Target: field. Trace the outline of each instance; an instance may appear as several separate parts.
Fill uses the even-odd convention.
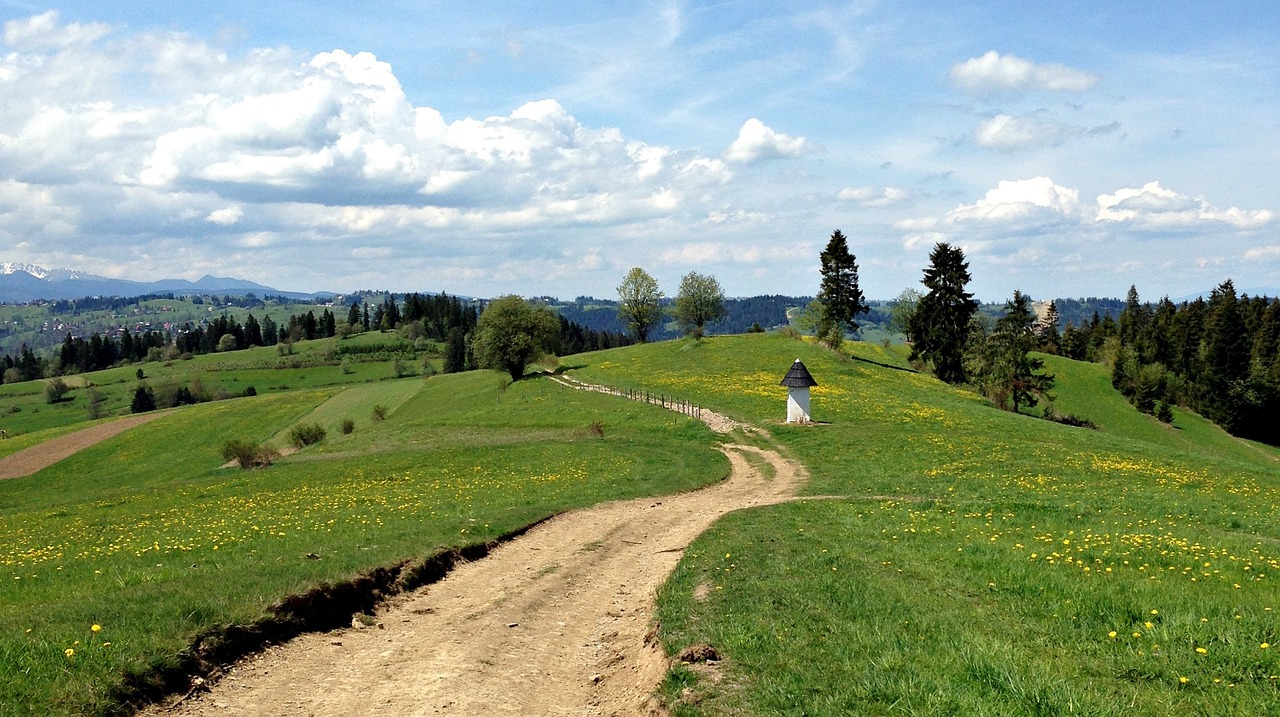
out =
[[[487,542],[559,511],[611,499],[686,490],[720,478],[728,469],[703,425],[661,409],[564,388],[542,378],[509,385],[495,372],[474,373],[294,390],[186,407],[86,450],[28,478],[0,482],[0,559],[5,579],[0,589],[0,663],[7,678],[0,682],[0,712],[42,714],[111,713],[123,697],[118,684],[144,685],[157,668],[180,663],[182,650],[210,629],[273,617],[279,599],[404,563],[411,567],[448,548]],[[219,448],[227,437],[264,441],[301,422],[317,422],[328,431],[325,440],[262,470],[225,469]],[[343,436],[334,425],[348,417],[354,432]],[[375,406],[386,408],[385,421],[374,417]]]
[[[1055,407],[1097,423],[1095,431],[998,411],[974,395],[910,370],[903,347],[851,342],[843,356],[775,334],[664,342],[571,357],[561,369],[582,380],[661,393],[764,427],[770,436],[738,435],[785,451],[812,475],[801,500],[729,514],[692,545],[659,595],[657,618],[666,651],[708,642],[725,657],[717,666],[675,666],[662,689],[675,715],[1272,714],[1280,711],[1280,634],[1274,612],[1280,609],[1280,450],[1231,438],[1196,415],[1179,411],[1171,427],[1135,412],[1110,386],[1105,368],[1047,357],[1059,380]],[[422,562],[448,548],[493,540],[552,513],[609,499],[688,490],[725,476],[726,464],[704,425],[655,407],[566,388],[540,377],[509,384],[493,372],[395,379],[388,355],[340,366],[332,340],[300,343],[293,357],[263,349],[143,366],[147,382],[200,383],[234,396],[253,384],[260,395],[183,407],[27,478],[0,482],[0,667],[0,714],[111,714],[132,686],[183,660],[183,649],[211,630],[278,618],[281,598]],[[0,425],[16,436],[0,443],[0,456],[85,424],[84,404],[53,405],[20,384],[0,393]],[[223,467],[222,441],[240,437],[283,448],[298,424],[319,424],[327,437],[261,471]],[[785,391],[777,383],[798,355],[816,377],[812,426],[783,425]],[[119,412],[138,379],[129,366],[87,377]]]
[[[763,425],[812,472],[811,500],[731,515],[693,544],[658,601],[663,642],[672,653],[687,645],[708,641],[727,657],[716,670],[674,669],[667,688],[677,714],[912,714],[1268,714],[1279,710],[1276,610],[1280,608],[1280,544],[1276,530],[1280,483],[1274,448],[1238,442],[1192,415],[1178,412],[1173,429],[1135,412],[1106,385],[1105,368],[1053,360],[1049,366],[1060,373],[1059,411],[1083,414],[1103,427],[1096,432],[994,410],[973,396],[906,369],[898,349],[853,343],[854,361],[781,337],[724,337],[696,343],[676,342],[576,357],[582,378],[667,392]],[[777,425],[785,410],[777,382],[799,355],[822,385],[813,394],[814,427]]]

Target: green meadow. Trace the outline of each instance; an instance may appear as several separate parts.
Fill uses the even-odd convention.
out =
[[[578,379],[684,399],[767,429],[769,437],[736,435],[782,452],[805,466],[811,478],[796,502],[729,514],[693,544],[657,597],[661,641],[669,653],[706,641],[724,657],[715,667],[677,666],[662,688],[676,715],[1253,715],[1280,713],[1280,636],[1275,611],[1280,609],[1280,450],[1232,438],[1194,414],[1178,411],[1171,427],[1138,413],[1111,388],[1105,367],[1046,357],[1057,378],[1055,410],[1090,419],[1097,431],[996,410],[978,397],[910,369],[902,346],[848,343],[843,355],[776,334],[662,342],[567,358],[562,369]],[[511,384],[493,372],[395,379],[389,354],[344,362],[334,341],[301,342],[292,356],[259,349],[142,366],[149,384],[199,382],[233,396],[252,384],[259,395],[179,408],[27,478],[0,482],[0,714],[110,714],[123,710],[119,686],[178,663],[184,648],[212,629],[268,619],[282,598],[503,536],[553,513],[609,499],[694,489],[727,474],[715,435],[696,421],[642,403],[567,388],[537,376]],[[0,392],[1,455],[85,425],[85,386],[73,386],[67,409],[19,384]],[[284,448],[291,427],[321,425],[326,438],[259,471],[223,467],[222,442],[235,437]],[[798,356],[820,382],[811,400],[816,426],[785,426],[785,392],[777,383]],[[137,366],[86,376],[124,414]],[[430,350],[403,362],[419,373]]]
[[[1280,609],[1280,471],[1275,448],[1237,441],[1194,415],[1178,412],[1172,429],[1138,413],[1110,388],[1105,368],[1050,358],[1049,367],[1058,374],[1057,410],[1090,418],[1101,430],[1075,428],[996,410],[975,396],[906,369],[902,348],[847,344],[852,360],[782,336],[669,342],[575,358],[582,379],[667,392],[766,427],[779,446],[811,471],[808,500],[729,515],[693,544],[659,597],[660,636],[669,652],[707,641],[725,657],[714,671],[674,668],[664,689],[677,715],[1275,714],[1280,711],[1280,635],[1275,611]],[[780,378],[798,355],[821,384],[813,393],[814,426],[786,426]]]
[[[561,511],[612,499],[689,490],[725,477],[729,467],[702,423],[654,407],[569,389],[535,377],[511,385],[495,372],[472,373],[309,388],[183,407],[26,478],[0,481],[0,667],[0,714],[110,714],[122,709],[117,686],[175,664],[193,639],[218,626],[251,624],[270,616],[281,598],[363,575],[376,568],[417,563],[450,548],[485,543]],[[225,469],[220,447],[229,437],[265,442],[299,423],[318,423],[328,431],[325,440],[262,470]],[[336,427],[348,418],[355,429],[344,436]]]

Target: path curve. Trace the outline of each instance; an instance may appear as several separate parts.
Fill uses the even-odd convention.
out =
[[[164,415],[159,412],[149,412],[142,414],[136,414],[105,422],[48,440],[21,450],[0,459],[0,480],[29,476],[102,441],[120,434],[125,431]]]
[[[458,567],[441,582],[394,599],[376,615],[376,626],[303,636],[240,662],[206,692],[175,704],[151,707],[142,714],[188,717],[270,715],[316,717],[380,713],[403,715],[664,715],[654,694],[667,669],[666,657],[651,635],[655,591],[665,582],[688,545],[720,517],[734,510],[790,500],[808,477],[802,466],[774,452],[747,445],[721,446],[731,465],[731,477],[711,487],[678,495],[613,502],[557,516],[478,561]]]

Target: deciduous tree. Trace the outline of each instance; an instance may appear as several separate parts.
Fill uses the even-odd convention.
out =
[[[651,330],[662,320],[663,310],[661,303],[663,295],[656,280],[640,267],[633,267],[617,289],[619,297],[618,317],[630,333],[641,343],[645,342]]]
[[[685,275],[682,279],[675,302],[674,312],[675,318],[685,326],[687,331],[696,338],[702,338],[705,323],[723,318],[727,315],[724,293],[718,281],[712,275],[702,275],[695,271]]]
[[[479,317],[473,345],[477,360],[482,367],[504,370],[510,374],[513,381],[521,378],[528,363],[548,350],[558,338],[559,319],[548,307],[532,304],[518,296],[508,295],[493,300]]]

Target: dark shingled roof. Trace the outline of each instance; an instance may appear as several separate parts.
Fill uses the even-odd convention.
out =
[[[797,358],[788,372],[779,385],[790,387],[806,387],[817,386],[818,384],[801,361]]]

